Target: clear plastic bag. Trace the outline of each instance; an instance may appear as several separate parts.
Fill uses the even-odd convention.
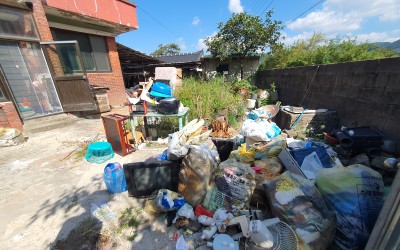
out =
[[[314,185],[312,181],[306,179],[300,176],[286,171],[284,174],[270,181],[263,183],[266,190],[268,199],[270,203],[273,216],[278,217],[283,221],[287,223],[295,229],[296,233],[301,237],[303,244],[312,249],[326,249],[333,240],[335,233],[335,229],[333,215],[328,209],[320,193]]]
[[[210,150],[205,144],[201,146],[190,146],[189,151],[182,162],[181,169],[179,173],[179,179],[178,192],[182,194],[186,199],[188,203],[195,207],[201,203],[206,195],[208,185],[210,184],[212,173],[219,163],[219,159],[218,152],[214,150]]]
[[[368,240],[380,211],[384,202],[384,187],[382,177],[379,173],[366,166],[357,164],[351,166],[326,169],[322,169],[317,173],[316,184],[329,208],[335,212],[336,216],[336,231],[335,244],[337,249],[363,249]]]

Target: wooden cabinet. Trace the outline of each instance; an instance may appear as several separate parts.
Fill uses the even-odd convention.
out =
[[[129,125],[129,117],[117,114],[108,115],[102,116],[102,119],[107,139],[108,142],[112,145],[114,152],[122,156],[129,154],[135,151],[134,147],[130,144],[127,137],[128,133],[124,124],[126,120]]]

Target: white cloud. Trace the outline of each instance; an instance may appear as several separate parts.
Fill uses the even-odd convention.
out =
[[[204,43],[205,41],[208,37],[212,37],[216,35],[217,33],[216,31],[214,32],[209,36],[205,38],[202,38],[198,39],[198,41],[196,47],[197,50],[202,50],[206,51],[208,48],[206,44]]]
[[[286,39],[282,41],[283,43],[284,41],[285,45],[292,45],[299,40],[305,40],[311,37],[315,33],[313,32],[304,32],[302,33],[292,37],[286,37]]]
[[[184,37],[180,37],[179,39],[178,37],[177,43],[180,49],[182,50],[186,50],[186,44],[183,38]]]
[[[360,42],[393,42],[399,39],[400,39],[399,34],[400,33],[395,31],[397,30],[389,32],[373,32],[365,34],[357,34],[356,37],[357,41]]]
[[[354,16],[355,15],[366,17],[370,17],[374,16],[379,18],[379,20],[384,21],[394,21],[400,19],[400,1],[396,0],[365,0],[359,1],[337,0],[329,0],[323,5],[331,9],[339,11],[343,11],[354,12]]]
[[[392,22],[400,19],[400,1],[396,0],[382,0],[378,1],[374,0],[352,1],[346,0],[327,0],[324,4],[322,10],[313,11],[304,17],[296,20],[288,25],[288,28],[292,30],[311,31],[326,33],[353,31],[361,29],[363,22],[369,18],[374,17],[383,22]]]
[[[202,50],[206,51],[208,48],[206,44],[204,43],[205,39],[203,38],[202,38],[198,39],[198,41],[196,47],[197,50]]]
[[[327,33],[342,31],[349,31],[356,30],[360,29],[361,25],[362,18],[358,17],[355,17],[348,13],[347,14],[339,13],[326,9],[322,9],[324,10],[313,12],[311,13],[304,18],[300,18],[293,22],[288,25],[289,29],[296,30],[314,30],[318,32]]]
[[[196,16],[193,18],[192,25],[198,25],[200,22],[200,20],[198,16]]]
[[[233,13],[242,13],[244,10],[243,6],[241,4],[241,0],[229,0],[229,4],[228,7],[230,12]]]

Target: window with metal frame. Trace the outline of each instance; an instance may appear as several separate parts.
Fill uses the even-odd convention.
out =
[[[40,39],[35,26],[31,12],[2,5],[0,5],[0,38],[9,39],[20,40],[24,40],[39,41]]]
[[[78,41],[79,47],[85,67],[86,71],[91,72],[111,72],[111,66],[108,54],[108,50],[106,42],[105,37],[98,36],[82,33],[52,28],[51,30],[54,40],[61,41],[67,41],[74,40]],[[67,54],[68,50],[63,53]]]

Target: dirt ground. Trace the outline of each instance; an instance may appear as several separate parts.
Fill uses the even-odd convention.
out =
[[[0,168],[2,173],[0,177],[0,232],[2,249],[43,249],[54,248],[58,240],[58,247],[64,249],[93,249],[92,238],[88,236],[87,243],[74,239],[65,242],[69,233],[75,228],[75,233],[88,227],[85,232],[96,230],[107,225],[99,223],[93,228],[85,224],[92,217],[91,210],[92,205],[103,201],[109,206],[116,216],[113,220],[117,219],[120,212],[129,207],[138,208],[143,207],[143,200],[129,197],[127,192],[120,194],[111,195],[107,190],[102,178],[104,168],[108,162],[115,162],[124,163],[142,161],[151,156],[160,154],[163,149],[158,149],[150,151],[137,151],[125,157],[116,154],[114,158],[103,164],[90,163],[82,158],[78,160],[73,156],[64,159],[76,146],[79,142],[97,135],[104,137],[103,126],[100,119],[80,119],[76,124],[63,128],[31,135],[26,143],[17,146],[0,148]],[[175,242],[171,240],[176,229],[166,227],[166,218],[160,217],[154,221],[140,222],[134,241],[129,241],[112,230],[106,233],[97,234],[97,245],[104,249],[175,249]],[[76,242],[73,246],[69,242]]]

